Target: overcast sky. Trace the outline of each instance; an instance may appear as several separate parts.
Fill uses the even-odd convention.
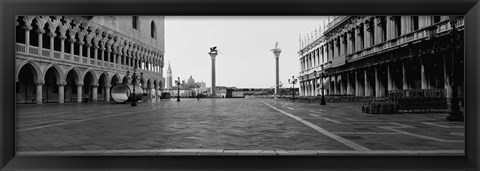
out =
[[[293,76],[298,77],[300,69],[299,56],[299,35],[310,34],[320,27],[327,18],[319,16],[297,16],[293,17],[279,16],[246,16],[242,17],[236,16],[165,16],[165,59],[164,76],[166,77],[169,60],[171,65],[174,81],[179,77],[186,82],[190,75],[197,81],[204,81],[207,87],[211,87],[211,58],[208,54],[210,47],[216,46],[220,54],[216,58],[216,86],[234,86],[240,88],[269,88],[275,85],[275,57],[270,50],[274,48],[275,42],[279,42],[278,47],[282,49],[279,60],[280,70],[279,77],[284,87],[291,87],[287,80]]]

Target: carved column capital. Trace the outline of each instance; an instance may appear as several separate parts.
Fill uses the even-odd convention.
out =
[[[63,82],[58,82],[57,85],[60,86],[66,86],[68,84],[66,82],[62,81]]]
[[[36,85],[41,85],[45,84],[45,81],[43,80],[38,80],[33,83]]]

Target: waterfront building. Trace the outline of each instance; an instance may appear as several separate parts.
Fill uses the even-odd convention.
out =
[[[16,73],[16,103],[32,103],[41,104],[45,102],[57,103],[91,101],[110,101],[110,91],[113,85],[120,83],[132,83],[133,69],[137,66],[138,83],[142,88],[144,93],[155,97],[151,93],[159,95],[164,85],[163,73],[164,57],[164,16],[17,16],[16,21]]]

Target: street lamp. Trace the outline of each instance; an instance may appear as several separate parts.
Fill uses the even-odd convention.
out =
[[[175,81],[178,89],[177,96],[177,102],[181,101],[180,100],[179,92],[179,88],[181,83],[180,84],[180,79],[178,76],[178,81]]]
[[[321,101],[320,105],[326,105],[326,103],[324,97],[324,79],[323,81],[324,76],[324,72],[323,63],[321,66],[322,71],[321,76],[321,86],[322,84],[321,90],[322,94]]]
[[[460,111],[458,92],[459,81],[461,76],[459,75],[461,71],[457,71],[457,70],[460,66],[459,60],[461,59],[457,56],[457,46],[460,34],[458,34],[458,32],[456,28],[456,25],[458,17],[456,16],[449,16],[449,21],[451,25],[452,29],[450,33],[451,39],[452,48],[451,67],[450,80],[450,84],[452,88],[451,110],[451,111],[447,117],[446,119],[450,121],[464,121],[464,116],[462,111]]]
[[[137,102],[135,90],[136,85],[136,81],[137,77],[136,74],[137,66],[135,65],[133,72],[132,78],[133,92],[133,101],[131,105],[132,106],[137,106]],[[127,73],[128,75],[128,72]]]
[[[292,76],[292,82],[289,78],[288,80],[289,84],[292,84],[292,96],[293,100],[295,98],[294,95],[295,97],[295,92],[294,85],[295,85],[297,81],[298,80],[293,77],[295,76]]]

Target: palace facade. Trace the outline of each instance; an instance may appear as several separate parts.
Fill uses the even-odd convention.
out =
[[[301,69],[299,78],[301,96],[317,96],[321,94],[323,84],[324,95],[346,95],[380,97],[385,97],[390,90],[407,89],[445,89],[448,98],[452,97],[451,78],[458,79],[460,94],[463,90],[464,26],[463,17],[454,18],[455,29],[452,28],[449,16],[338,16],[328,23],[320,33],[300,40],[300,65]],[[452,77],[452,68],[460,72]]]
[[[152,93],[159,94],[165,84],[162,74],[164,62],[164,16],[17,16],[16,29],[16,103],[33,103],[40,104],[48,102],[52,103],[81,102],[86,99],[92,101],[110,101],[110,91],[113,85],[120,83],[132,83],[132,77],[135,66],[138,79],[137,83],[149,97],[159,97]]]

